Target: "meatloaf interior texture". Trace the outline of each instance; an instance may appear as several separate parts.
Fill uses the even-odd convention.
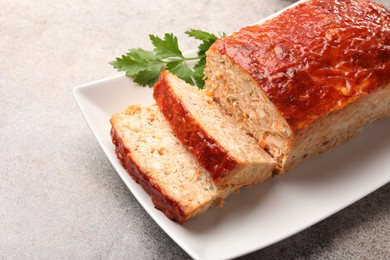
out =
[[[363,126],[369,122],[390,114],[390,11],[378,4],[362,0],[310,0],[291,8],[277,16],[260,24],[243,28],[238,32],[217,41],[207,52],[206,79],[206,88],[220,105],[240,123],[241,127],[256,138],[260,146],[266,149],[279,163],[279,172],[285,172],[304,159],[325,151],[356,136]]]
[[[239,188],[238,186],[231,186],[220,188],[215,185],[209,173],[200,166],[195,159],[185,148],[173,134],[167,122],[156,105],[146,107],[131,106],[121,113],[115,114],[111,117],[112,130],[111,135],[116,148],[117,156],[126,170],[135,181],[142,186],[145,191],[149,193],[155,206],[173,220],[183,223],[190,218],[203,212],[211,206],[221,206],[224,198]]]
[[[160,109],[165,116],[177,137],[187,148],[204,168],[210,172],[216,184],[221,185],[248,185],[257,184],[269,178],[275,165],[274,160],[262,149],[257,144],[254,138],[239,129],[234,119],[223,113],[220,106],[210,97],[204,92],[180,79],[167,71],[163,71],[158,82],[154,85],[154,97]]]

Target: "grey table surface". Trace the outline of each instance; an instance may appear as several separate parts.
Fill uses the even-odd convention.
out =
[[[0,0],[0,135],[1,139],[0,160],[0,259],[189,259],[188,255],[167,236],[147,214],[123,183],[106,157],[84,119],[72,95],[72,89],[77,85],[116,74],[108,62],[128,49],[136,47],[152,48],[147,35],[172,32],[178,35],[182,49],[192,50],[197,44],[184,36],[184,31],[191,28],[204,29],[215,33],[223,31],[229,33],[275,12],[293,3],[287,0],[241,1],[228,0],[172,1],[167,0],[151,1],[117,0],[110,1],[60,0]],[[246,256],[241,259],[390,259],[390,183],[375,192],[327,219],[287,239]],[[390,8],[390,0],[381,0],[383,4]]]

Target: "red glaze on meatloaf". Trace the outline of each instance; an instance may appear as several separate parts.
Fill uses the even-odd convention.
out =
[[[162,71],[158,82],[154,86],[154,98],[159,106],[162,113],[172,126],[172,130],[175,134],[195,157],[197,158],[200,165],[204,168],[209,171],[215,181],[225,171],[234,169],[238,163],[234,159],[230,157],[227,151],[223,149],[191,115],[183,105],[171,91],[173,90],[167,86],[168,82],[166,78],[168,71]]]
[[[244,28],[230,36],[218,40],[210,49],[227,55],[231,60],[248,72],[259,85],[289,124],[292,130],[296,132],[311,125],[318,118],[333,111],[338,110],[376,90],[390,82],[390,12],[382,6],[372,2],[361,0],[312,0],[301,4],[260,25],[256,25]]]
[[[180,204],[173,200],[168,196],[164,194],[159,186],[152,181],[150,181],[150,178],[140,170],[140,167],[128,156],[129,152],[125,147],[121,139],[116,131],[112,128],[111,133],[112,141],[116,148],[115,149],[116,154],[122,165],[135,182],[139,184],[150,196],[156,208],[161,211],[170,219],[182,224],[190,217],[186,215]]]

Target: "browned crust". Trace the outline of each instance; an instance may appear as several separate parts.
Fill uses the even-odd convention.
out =
[[[111,131],[112,142],[116,147],[115,151],[117,156],[121,163],[124,168],[133,179],[137,183],[150,195],[154,204],[156,208],[164,213],[168,218],[177,222],[181,224],[185,222],[189,217],[184,211],[180,204],[165,194],[161,188],[149,178],[149,176],[144,173],[139,165],[131,158],[131,154],[124,144],[121,138],[114,128],[112,128]]]
[[[218,179],[223,176],[224,173],[237,167],[237,163],[236,160],[230,157],[227,151],[222,147],[218,143],[215,139],[211,137],[184,106],[181,101],[175,95],[169,85],[166,71],[162,71],[159,81],[154,85],[154,93],[153,95],[161,111],[169,123],[173,131],[177,137],[188,149],[197,160],[202,167],[209,171],[214,181],[218,184]]]

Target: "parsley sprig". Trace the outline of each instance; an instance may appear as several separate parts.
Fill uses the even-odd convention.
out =
[[[201,41],[201,44],[198,46],[197,57],[185,57],[180,50],[177,37],[170,33],[166,33],[163,38],[153,35],[148,35],[154,47],[154,51],[148,51],[140,48],[130,49],[126,54],[109,63],[119,71],[124,71],[127,76],[132,78],[137,83],[143,86],[152,87],[157,80],[162,69],[168,70],[187,82],[200,88],[204,88],[204,70],[206,62],[206,58],[205,53],[209,48],[219,37],[213,34],[200,30],[192,30],[184,32],[189,36]],[[192,68],[189,64],[190,61],[198,61]],[[220,35],[225,37],[225,34]]]

